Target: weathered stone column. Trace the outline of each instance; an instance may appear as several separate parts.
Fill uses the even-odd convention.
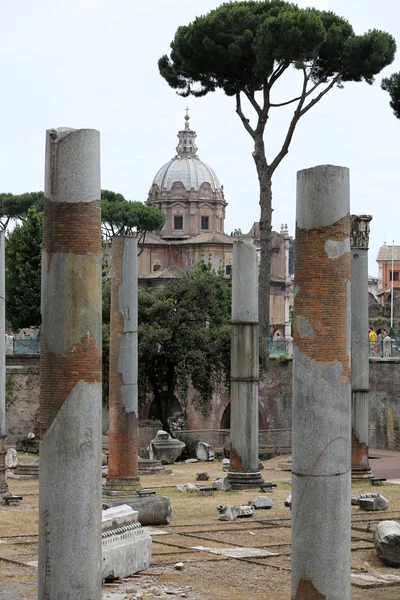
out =
[[[368,438],[369,416],[368,394],[369,388],[369,342],[368,335],[369,323],[368,300],[368,253],[370,222],[373,218],[369,215],[351,215],[351,324],[352,386],[352,479],[366,479],[371,478],[372,474],[368,459]]]
[[[350,600],[351,461],[351,345],[349,172],[348,168],[324,165],[300,171],[297,175],[297,191],[295,273],[292,444],[292,600]]]
[[[102,411],[101,390],[101,269],[102,261],[100,207],[100,136],[97,130],[61,128],[47,131],[42,258],[42,305],[40,415],[39,547],[39,600],[71,597],[86,600],[101,600],[102,553],[101,538],[101,428]]]
[[[138,467],[138,390],[137,380],[138,372],[138,315],[137,296],[138,292],[137,235],[128,236],[115,236],[112,241],[112,284],[111,288],[109,394],[108,473],[106,486],[103,493],[107,496],[132,496],[139,484]]]
[[[258,422],[259,414],[258,392],[259,384],[259,336],[258,313],[258,276],[256,247],[236,239],[233,243],[232,307],[231,366],[231,380],[230,467],[227,478],[233,488],[260,486],[263,482],[259,468],[259,426]]]
[[[9,495],[6,472],[6,464],[5,460],[6,452],[5,446],[6,434],[6,414],[5,391],[5,301],[5,231],[0,229],[0,502],[4,496]]]

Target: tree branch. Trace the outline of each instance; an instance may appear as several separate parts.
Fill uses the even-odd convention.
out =
[[[292,139],[295,128],[300,118],[311,108],[322,99],[325,94],[330,91],[337,81],[342,77],[343,73],[339,73],[319,95],[312,100],[303,108],[307,95],[305,91],[309,76],[307,76],[304,67],[303,72],[305,76],[303,83],[303,92],[290,124],[286,137],[281,149],[271,164],[270,169],[270,174],[272,175],[274,171],[288,152],[288,149]]]
[[[343,73],[341,73],[336,76],[326,88],[315,98],[309,102],[309,104],[304,107],[301,111],[300,116],[302,116],[324,96],[337,82],[341,77],[342,77]]]
[[[314,92],[317,87],[323,83],[326,77],[330,70],[330,68],[325,70],[325,72],[318,81],[311,89],[306,92],[305,97],[307,97]],[[285,106],[300,100],[302,97],[302,95],[291,100],[285,102],[274,104],[276,103],[271,103],[270,106],[273,107],[278,107]],[[314,67],[312,67],[308,75],[308,79],[309,81],[313,68]]]
[[[241,104],[240,92],[236,92],[236,112],[242,121],[243,124],[245,128],[254,140],[255,134],[255,133],[254,129],[250,126],[249,121],[244,115],[242,111]]]
[[[306,95],[305,97],[309,76],[304,66],[303,67],[303,82],[302,93],[298,104],[291,121],[288,130],[286,137],[280,151],[278,153],[275,158],[272,162],[269,168],[270,174],[271,176],[284,157],[288,153],[288,149],[292,139],[295,128],[299,119],[301,115],[301,110],[305,101]]]
[[[262,110],[261,108],[255,99],[254,94],[251,94],[245,90],[243,90],[247,98],[259,116],[261,115]]]

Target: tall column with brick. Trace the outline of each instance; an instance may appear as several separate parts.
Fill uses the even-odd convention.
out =
[[[112,241],[112,286],[111,290],[109,390],[108,476],[104,492],[105,496],[131,496],[139,486],[138,465],[138,385],[137,381],[138,369],[138,317],[137,296],[138,292],[137,235],[127,236],[115,236]]]
[[[6,436],[6,422],[5,381],[6,374],[5,373],[5,231],[1,229],[0,234],[0,501],[9,494],[6,472],[6,464],[5,460],[6,452],[5,444]]]
[[[101,447],[102,434],[101,365],[101,270],[102,264],[100,190],[100,136],[97,130],[61,128],[47,131],[46,146],[44,213],[43,222],[42,261],[40,427],[39,534],[39,600],[67,597],[89,600],[101,600],[102,551],[101,540]]]
[[[256,247],[241,240],[234,240],[233,245],[232,309],[231,360],[231,380],[230,467],[227,478],[233,488],[260,486],[263,482],[260,474],[258,453],[259,443],[259,407],[258,398],[259,376],[259,336],[258,313],[258,275]]]
[[[292,600],[350,600],[351,466],[351,345],[350,258],[349,169],[342,167],[324,165],[300,171],[297,175],[297,189],[295,275],[292,442]]]
[[[368,437],[369,415],[368,395],[369,387],[369,341],[368,336],[369,322],[368,299],[368,253],[370,222],[373,218],[369,215],[351,215],[351,333],[352,363],[352,479],[370,479],[372,474],[368,458]]]

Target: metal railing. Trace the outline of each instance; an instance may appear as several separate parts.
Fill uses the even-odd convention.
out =
[[[23,338],[15,338],[13,341],[13,354],[19,354],[40,355],[40,340],[37,338],[25,337]]]
[[[275,356],[276,357],[282,355],[286,355],[287,350],[286,347],[286,340],[283,338],[268,338],[268,347],[269,355],[273,357]]]
[[[383,340],[379,340],[374,343],[369,343],[369,353],[370,357],[383,358],[400,358],[400,340],[392,339],[388,336]]]
[[[267,452],[278,453],[284,450],[290,450],[291,446],[291,428],[283,429],[259,430],[259,448]],[[197,439],[210,444],[216,448],[223,448],[229,444],[230,433],[230,429],[203,429],[199,430],[184,430],[174,433],[178,439],[185,438]]]

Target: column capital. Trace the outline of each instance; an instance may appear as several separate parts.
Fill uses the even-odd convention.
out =
[[[368,250],[369,244],[370,221],[372,220],[372,215],[351,215],[351,238],[350,240],[351,248],[357,248],[364,249]]]

